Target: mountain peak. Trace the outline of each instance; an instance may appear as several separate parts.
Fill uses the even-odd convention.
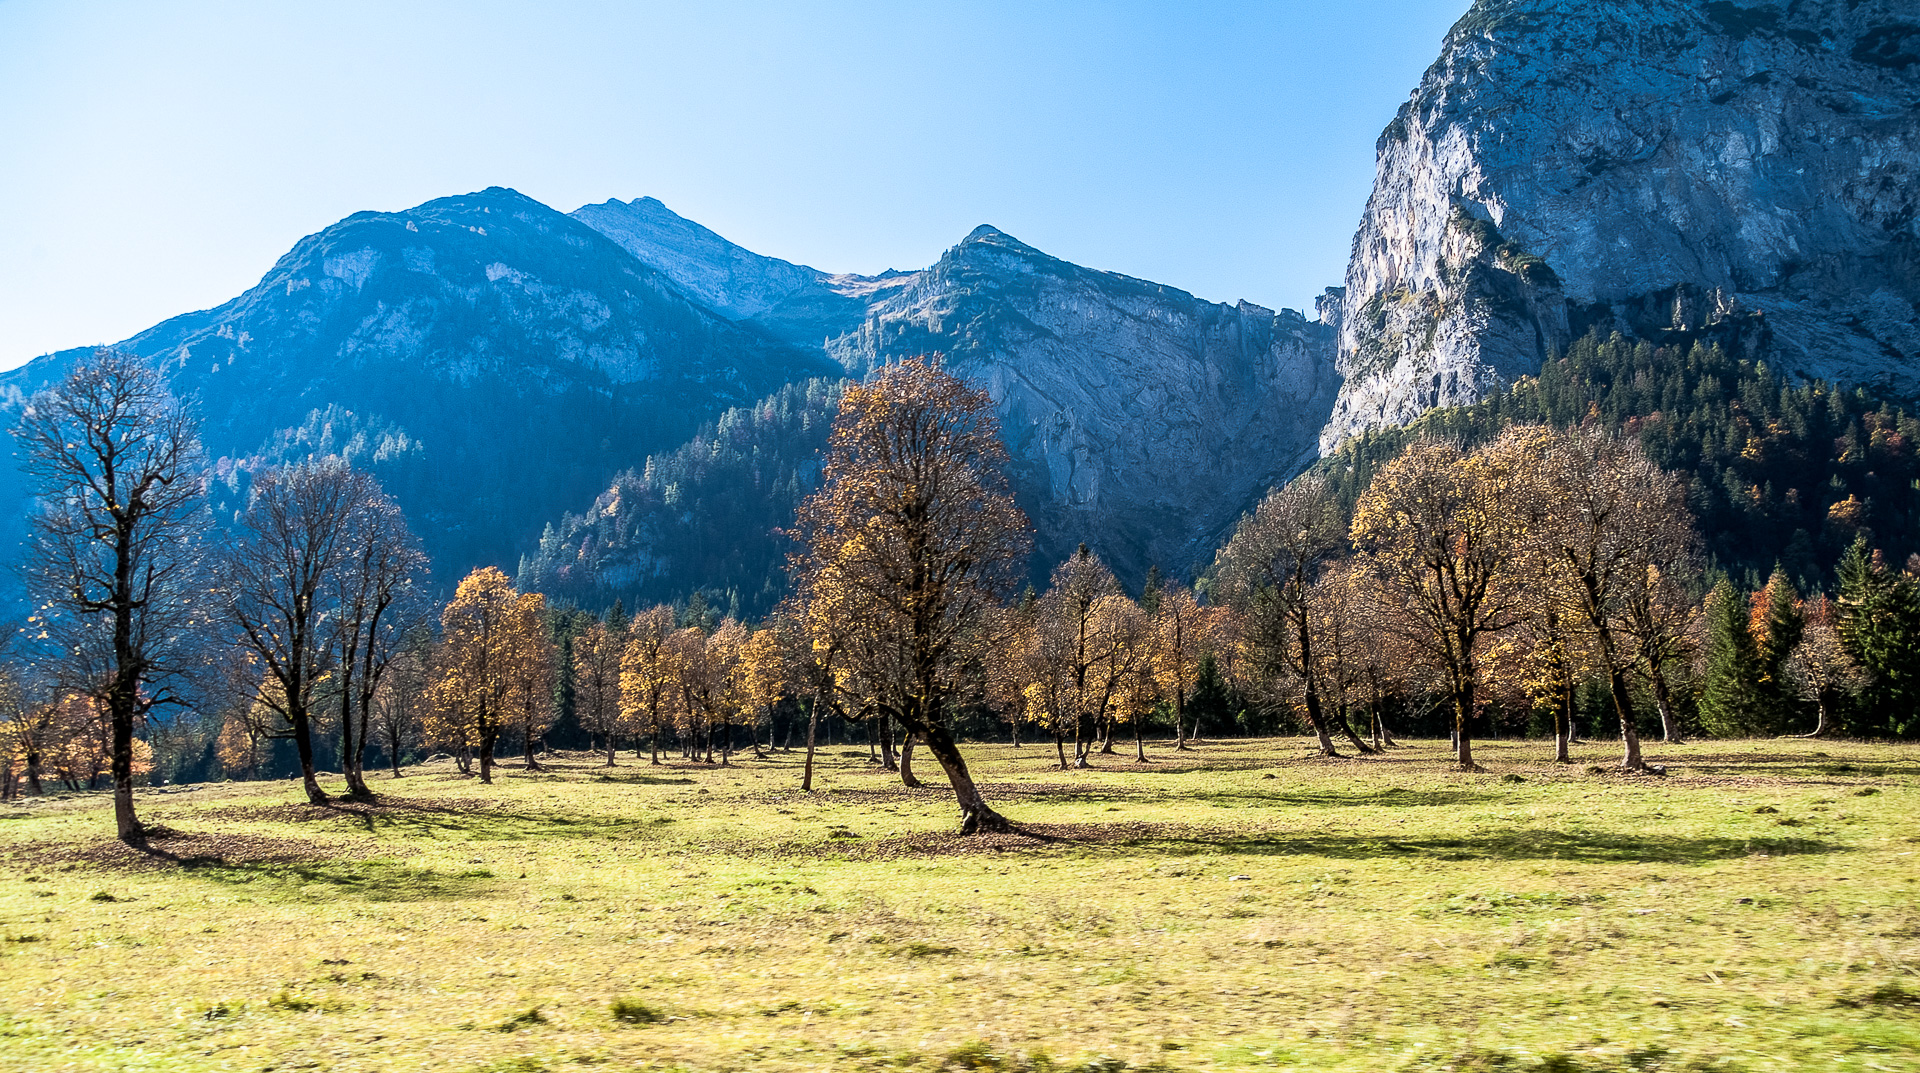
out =
[[[1010,236],[989,224],[981,224],[968,233],[961,242],[989,241],[996,238],[1010,239]]]

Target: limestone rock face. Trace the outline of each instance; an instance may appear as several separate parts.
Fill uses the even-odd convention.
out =
[[[1353,245],[1341,310],[1338,361],[1346,381],[1320,444],[1325,451],[1367,426],[1401,424],[1432,407],[1472,402],[1499,384],[1535,371],[1549,351],[1595,326],[1649,338],[1759,313],[1771,361],[1788,371],[1915,394],[1920,380],[1920,15],[1909,0],[1808,0],[1780,5],[1720,0],[1480,0],[1449,34],[1440,57],[1378,141],[1376,182]]]
[[[829,273],[749,251],[699,224],[675,214],[657,199],[645,197],[623,203],[616,199],[581,207],[570,215],[615,241],[639,260],[661,272],[695,300],[731,319],[754,321],[789,342],[818,347],[828,338],[857,326],[872,300],[911,281],[911,273],[888,272],[877,276]]]
[[[1310,461],[1339,385],[1332,365],[1334,328],[1291,311],[1207,302],[1175,288],[1074,265],[1048,256],[990,227],[980,227],[896,293],[875,303],[858,329],[833,340],[827,350],[857,377],[885,360],[940,353],[950,371],[986,386],[998,404],[1018,498],[1036,525],[1037,569],[1044,571],[1086,540],[1133,585],[1152,563],[1179,575],[1207,562],[1218,539],[1267,488],[1294,475]]]

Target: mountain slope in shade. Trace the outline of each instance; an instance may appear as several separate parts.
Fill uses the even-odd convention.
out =
[[[890,272],[875,277],[829,273],[748,251],[699,224],[676,215],[656,199],[645,197],[623,203],[616,199],[581,207],[571,215],[612,239],[639,260],[661,272],[694,299],[729,318],[755,322],[789,342],[814,347],[857,326],[872,301],[911,282],[913,273]]]
[[[235,491],[249,463],[296,450],[319,433],[298,432],[329,415],[407,445],[374,464],[424,538],[442,582],[482,563],[510,564],[537,539],[543,523],[591,497],[632,460],[683,441],[723,408],[752,401],[790,381],[838,369],[752,325],[735,323],[691,301],[670,281],[588,226],[515,192],[496,188],[391,213],[361,212],[301,241],[251,290],[219,308],[174,318],[119,345],[166,368],[178,395],[197,399],[209,453]],[[79,350],[40,359],[0,379],[10,404],[58,376]]]
[[[1322,442],[1327,449],[1367,426],[1401,424],[1430,408],[1475,401],[1595,326],[1655,341],[1723,323],[1782,371],[1916,394],[1920,387],[1920,17],[1909,0],[1807,0],[1790,4],[1677,0],[1479,0],[1449,33],[1440,56],[1378,142],[1377,176],[1347,271],[1338,361],[1348,380]]]
[[[919,354],[941,353],[950,371],[986,386],[997,402],[1017,497],[1035,523],[1038,574],[1087,541],[1134,584],[1152,564],[1182,575],[1207,562],[1220,535],[1269,487],[1292,477],[1310,460],[1340,384],[1332,366],[1334,328],[1289,311],[1207,302],[1175,288],[1069,264],[983,225],[900,290],[875,302],[859,328],[830,342],[828,350],[856,377],[886,361]]]

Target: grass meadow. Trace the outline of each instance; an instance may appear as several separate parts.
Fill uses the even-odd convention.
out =
[[[1553,766],[1548,742],[1476,742],[1487,775],[1451,773],[1445,742],[1414,742],[1379,759],[1319,760],[1296,738],[1152,747],[1148,766],[1122,751],[1087,771],[1055,771],[1050,747],[968,746],[991,800],[1024,831],[964,840],[945,784],[909,791],[850,746],[825,749],[817,793],[799,794],[799,753],[742,759],[732,768],[567,754],[484,787],[440,762],[376,781],[377,805],[305,806],[296,781],[141,790],[142,817],[167,829],[146,854],[114,844],[105,794],[61,795],[0,806],[0,1062],[5,1070],[249,1071],[894,1070],[1916,1070],[1920,1058],[1920,747],[1792,740],[1651,746],[1665,777],[1619,775],[1612,743],[1577,747],[1575,765]]]

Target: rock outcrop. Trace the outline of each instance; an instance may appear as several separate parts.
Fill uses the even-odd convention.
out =
[[[1269,486],[1294,476],[1312,457],[1339,384],[1332,365],[1333,328],[1294,312],[1208,302],[1175,288],[1069,264],[983,225],[893,295],[874,304],[859,329],[831,341],[827,350],[857,377],[887,359],[941,353],[949,370],[986,386],[998,404],[1018,497],[1036,525],[1037,566],[1042,572],[1086,540],[1133,585],[1153,563],[1182,576],[1209,561],[1218,539]]]
[[[1480,0],[1448,35],[1440,57],[1379,140],[1376,183],[1355,240],[1340,311],[1339,366],[1346,382],[1321,442],[1324,451],[1367,426],[1402,424],[1430,408],[1474,401],[1496,385],[1536,370],[1550,351],[1594,327],[1656,339],[1738,317],[1753,321],[1775,366],[1802,375],[1878,386],[1909,396],[1920,385],[1920,16],[1906,0],[1804,0],[1790,4],[1673,0]]]

